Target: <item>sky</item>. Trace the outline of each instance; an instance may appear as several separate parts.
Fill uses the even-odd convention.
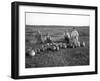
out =
[[[90,19],[89,15],[82,15],[70,14],[72,15],[68,14],[55,14],[47,13],[49,14],[45,13],[26,13],[26,25],[57,25],[72,26],[89,26],[89,21],[90,23],[89,19],[90,21],[89,17]]]

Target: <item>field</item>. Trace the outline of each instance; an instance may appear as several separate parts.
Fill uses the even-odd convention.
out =
[[[56,52],[49,51],[41,52],[40,54],[36,54],[36,55],[32,57],[28,56],[25,57],[25,67],[28,68],[32,68],[47,67],[51,67],[66,66],[76,66],[89,65],[89,26],[83,26],[79,27],[79,26],[75,28],[78,30],[79,34],[79,41],[82,42],[84,41],[86,44],[86,46],[84,47],[71,48],[61,49],[58,51],[54,51]],[[63,38],[63,34],[67,29],[70,33],[71,32],[72,26],[45,26],[36,25],[32,26],[26,25],[25,38],[26,39],[25,42],[25,49],[31,48],[31,47],[35,49],[36,48],[38,48],[42,45],[36,43],[37,41],[35,36],[37,31],[39,30],[42,34],[42,35],[43,41],[47,33],[49,33],[53,41],[55,41],[59,40]]]

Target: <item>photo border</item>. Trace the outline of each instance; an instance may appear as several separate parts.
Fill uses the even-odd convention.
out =
[[[39,3],[23,2],[12,2],[11,11],[12,9],[11,13],[12,17],[11,15],[11,23],[12,27],[11,30],[12,28],[11,34],[12,36],[11,41],[11,46],[12,48],[11,53],[12,51],[11,56],[11,77],[14,79],[19,79],[32,78],[36,78],[51,77],[65,76],[80,75],[84,75],[93,74],[97,74],[98,72],[97,67],[98,67],[97,63],[98,65],[97,59],[98,61],[97,56],[98,47],[97,49],[98,42],[97,39],[98,39],[97,36],[98,38],[97,29],[98,31],[97,24],[98,24],[97,17],[98,10],[96,6],[89,6],[73,5],[66,5],[62,4],[64,5],[59,4],[55,4],[43,3]],[[95,71],[84,72],[68,73],[51,74],[36,75],[20,76],[19,75],[19,7],[20,5],[27,6],[35,6],[50,7],[64,8],[68,8],[81,9],[90,9],[95,10]]]

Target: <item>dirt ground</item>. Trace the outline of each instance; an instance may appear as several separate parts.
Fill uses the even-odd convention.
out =
[[[76,66],[85,65],[89,65],[89,27],[78,27],[77,30],[78,30],[80,35],[79,40],[80,42],[84,41],[86,44],[86,46],[84,47],[71,48],[61,49],[58,51],[49,51],[41,52],[40,54],[36,54],[36,55],[32,57],[28,56],[25,57],[25,61],[26,65],[25,63],[26,66],[24,67],[28,68],[32,68],[47,67],[51,67],[66,66]],[[40,44],[32,44],[32,43],[30,44],[28,40],[35,40],[34,35],[33,37],[30,36],[32,36],[30,32],[33,32],[39,29],[42,33],[43,31],[44,37],[45,35],[45,34],[47,31],[53,34],[50,35],[54,38],[56,38],[53,40],[57,40],[57,38],[62,37],[59,35],[61,35],[64,30],[65,32],[65,28],[60,29],[56,27],[54,28],[49,28],[51,29],[44,27],[46,28],[34,27],[27,27],[26,25],[26,40],[27,40],[25,44],[26,45],[26,49],[30,47],[37,48],[35,47],[39,48],[38,47],[42,45]],[[30,39],[30,38],[34,38],[34,39]],[[70,27],[67,28],[70,29]]]

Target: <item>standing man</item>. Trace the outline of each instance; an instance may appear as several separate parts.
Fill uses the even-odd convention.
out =
[[[71,37],[71,42],[74,47],[80,46],[79,38],[79,34],[77,30],[76,31],[75,27],[72,28]]]
[[[42,39],[42,35],[40,31],[38,30],[36,35],[37,41],[37,43],[43,43]]]

